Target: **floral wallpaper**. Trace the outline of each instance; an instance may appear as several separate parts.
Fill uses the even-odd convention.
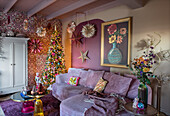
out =
[[[47,57],[47,53],[49,46],[51,38],[50,37],[54,30],[54,27],[56,27],[57,31],[60,32],[60,37],[62,33],[62,27],[61,23],[58,19],[54,19],[49,21],[45,20],[42,16],[33,16],[28,18],[26,15],[26,13],[22,12],[14,11],[14,10],[7,13],[0,12],[0,33],[5,33],[9,30],[12,30],[16,36],[16,34],[22,34],[31,39],[27,42],[29,43],[32,40],[37,40],[38,38],[42,45],[41,44],[42,50],[41,48],[40,52],[35,52],[37,53],[31,52],[31,48],[32,47],[28,47],[28,85],[31,86],[35,84],[34,78],[37,71],[41,76],[45,66],[45,62]],[[37,28],[41,27],[41,26],[46,29],[46,35],[43,37],[39,37],[36,32],[37,30]],[[26,24],[27,28],[24,27]],[[27,23],[25,24],[24,22],[26,21]],[[29,46],[29,44],[27,45]]]

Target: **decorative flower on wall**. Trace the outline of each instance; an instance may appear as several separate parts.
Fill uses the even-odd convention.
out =
[[[96,30],[95,29],[94,25],[88,23],[88,25],[87,23],[84,27],[83,25],[82,31],[81,31],[83,36],[87,38],[90,38],[94,36]]]
[[[29,43],[29,48],[31,51],[31,53],[40,53],[41,49],[43,49],[42,44],[39,40],[40,39],[33,39],[30,41],[29,41],[28,45]]]
[[[43,28],[42,26],[36,29],[38,30],[36,32],[39,37],[42,37],[46,35],[46,28]]]

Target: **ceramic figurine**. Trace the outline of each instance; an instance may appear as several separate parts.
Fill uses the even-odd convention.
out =
[[[139,98],[135,98],[133,102],[133,106],[131,107],[136,108],[137,108],[137,103],[138,105]]]
[[[38,89],[39,85],[41,82],[41,80],[39,76],[39,73],[36,73],[35,79],[36,83],[36,89]]]

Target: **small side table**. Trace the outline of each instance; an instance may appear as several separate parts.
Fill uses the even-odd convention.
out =
[[[152,106],[148,104],[147,108],[143,110],[138,110],[140,109],[134,108],[132,106],[133,102],[129,102],[125,104],[124,107],[126,111],[134,115],[141,116],[153,116],[157,114],[157,110]]]

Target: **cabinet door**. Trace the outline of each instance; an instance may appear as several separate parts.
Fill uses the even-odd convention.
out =
[[[14,87],[20,86],[24,86],[25,84],[25,83],[26,79],[25,81],[26,73],[25,75],[26,69],[26,52],[25,54],[26,48],[25,41],[21,42],[23,41],[19,42],[14,42],[13,45],[13,83]]]
[[[13,79],[12,74],[13,76],[12,71],[12,66],[13,68],[12,63],[13,63],[12,61],[12,57],[11,44],[12,44],[9,40],[5,40],[4,38],[2,45],[3,46],[2,49],[3,53],[4,51],[3,56],[5,58],[1,58],[0,61],[0,90],[4,89],[5,88],[9,88],[13,87]]]

